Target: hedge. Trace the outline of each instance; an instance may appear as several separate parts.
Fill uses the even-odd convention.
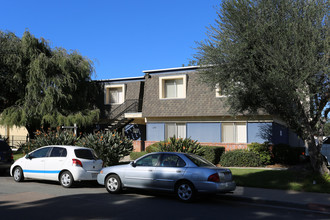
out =
[[[240,149],[236,150],[228,151],[221,156],[220,165],[226,167],[257,167],[262,166],[262,162],[259,155],[255,152],[244,149]]]
[[[214,164],[218,164],[220,160],[221,157],[225,151],[225,147],[219,146],[203,146],[202,145],[203,153],[202,157]]]

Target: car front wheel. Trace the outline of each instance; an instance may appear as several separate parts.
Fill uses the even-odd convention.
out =
[[[22,169],[19,167],[15,167],[14,171],[13,172],[13,177],[16,182],[22,182],[24,179],[24,177]]]
[[[181,182],[176,185],[175,192],[178,199],[184,202],[190,202],[194,200],[196,192],[195,191],[193,184],[189,183],[191,182],[183,181],[185,182]]]
[[[67,188],[71,187],[74,181],[73,178],[72,174],[68,171],[63,171],[65,172],[61,173],[60,178],[60,182],[63,187]]]
[[[107,177],[105,182],[105,186],[108,192],[114,194],[120,193],[122,188],[121,187],[121,182],[120,178],[116,175],[111,175]]]

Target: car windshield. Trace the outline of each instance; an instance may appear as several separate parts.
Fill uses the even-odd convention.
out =
[[[203,158],[193,154],[186,154],[186,157],[192,161],[193,163],[199,167],[215,167],[215,165],[208,161]]]
[[[96,160],[97,158],[97,157],[93,152],[92,150],[88,149],[75,149],[74,151],[77,158],[86,159],[92,160]]]

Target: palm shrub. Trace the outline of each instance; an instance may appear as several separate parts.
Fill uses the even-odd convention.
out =
[[[133,149],[133,145],[132,141],[116,132],[110,132],[104,131],[106,132],[98,132],[94,134],[89,134],[80,139],[78,143],[81,146],[92,148],[96,153],[99,157],[99,158],[103,160],[105,166],[109,166],[119,164],[119,160],[125,156],[129,156]]]
[[[262,144],[254,142],[250,144],[248,144],[248,150],[249,150],[259,155],[260,159],[260,161],[263,165],[267,165],[271,164],[272,160],[271,162],[272,157],[271,156],[271,152],[269,146],[270,145],[266,142]]]
[[[198,155],[203,156],[204,152],[204,150],[202,146],[196,141],[193,140],[189,138],[177,138],[174,136],[170,138],[169,138],[167,142],[158,142],[158,148],[163,152],[175,152],[192,153]]]

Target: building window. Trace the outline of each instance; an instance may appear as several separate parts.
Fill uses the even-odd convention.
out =
[[[222,93],[221,89],[219,85],[220,84],[216,84],[215,90],[216,94],[216,97],[225,97]]]
[[[186,124],[184,123],[166,123],[165,126],[165,139],[171,138],[171,137],[175,136],[177,138],[186,138]]]
[[[182,98],[186,98],[186,75],[176,75],[178,76],[173,76],[159,77],[159,95],[160,99],[171,99]]]
[[[125,100],[125,85],[106,85],[105,88],[105,104],[122,104]]]
[[[222,142],[225,143],[247,143],[247,132],[246,123],[222,123]]]

